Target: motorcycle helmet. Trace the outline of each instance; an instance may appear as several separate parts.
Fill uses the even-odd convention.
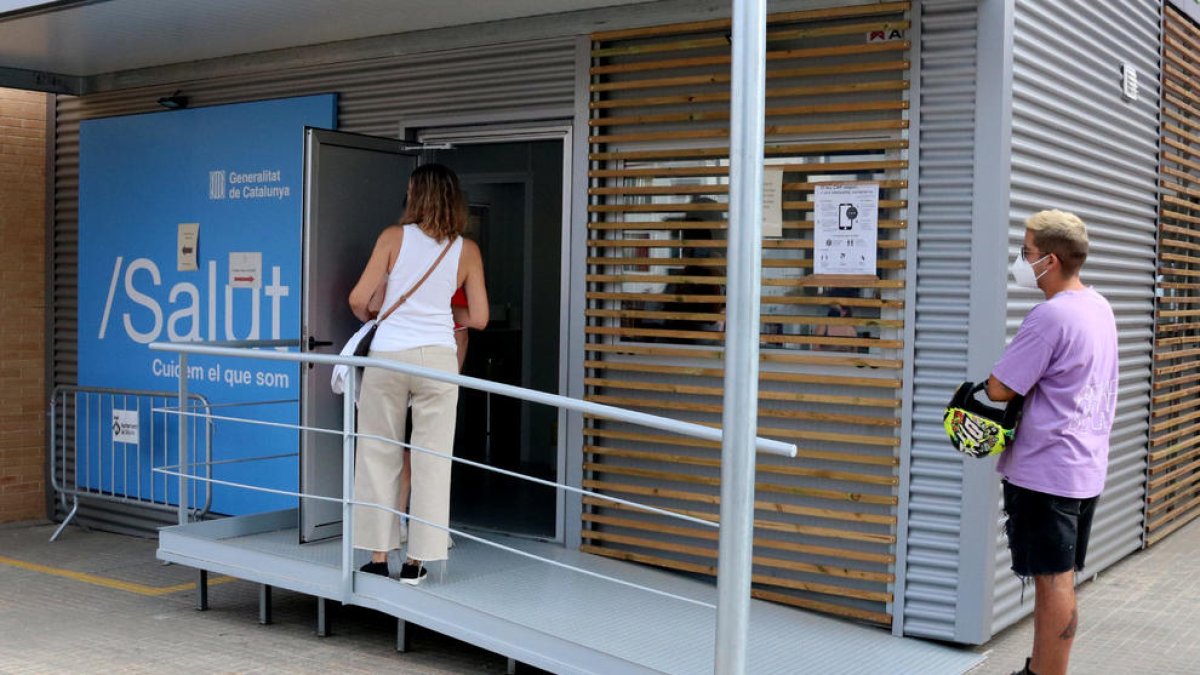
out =
[[[1019,396],[1004,404],[981,400],[976,396],[986,389],[986,381],[975,384],[968,381],[959,386],[946,409],[943,420],[945,430],[954,448],[964,454],[977,458],[1000,454],[1013,443],[1023,404],[1023,397]]]

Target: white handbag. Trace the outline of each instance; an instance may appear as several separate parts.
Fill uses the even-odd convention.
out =
[[[378,322],[373,319],[366,322],[350,337],[340,353],[341,356],[353,356],[362,340]],[[340,395],[344,394],[345,388],[345,382],[351,367],[345,364],[339,364],[334,367],[331,379],[331,388],[334,393]]]
[[[433,263],[422,277],[385,312],[376,318],[366,321],[351,337],[340,352],[340,356],[365,356],[369,351],[370,344],[362,345],[363,341],[372,339],[375,328],[384,321],[413,295],[428,278],[442,261],[454,243],[455,238],[451,238]],[[334,394],[343,395],[345,391],[345,382],[348,375],[350,366],[345,364],[339,364],[334,367],[331,377],[331,388]]]

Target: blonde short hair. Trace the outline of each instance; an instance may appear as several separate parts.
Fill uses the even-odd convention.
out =
[[[1059,260],[1065,274],[1071,276],[1077,274],[1087,258],[1089,243],[1086,226],[1079,217],[1069,212],[1054,209],[1041,211],[1030,216],[1025,223],[1027,229],[1033,233],[1034,241],[1039,250],[1044,254],[1054,254]]]

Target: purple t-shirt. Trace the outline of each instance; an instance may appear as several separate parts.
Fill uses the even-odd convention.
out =
[[[1110,433],[1115,412],[1118,389],[1118,347],[1115,317],[1107,300],[1091,288],[1060,293],[1031,309],[992,374],[1010,389],[1026,397],[1014,445],[1001,455],[997,469],[1013,485],[1063,497],[1086,498],[1098,495],[1103,490],[1107,469]]]

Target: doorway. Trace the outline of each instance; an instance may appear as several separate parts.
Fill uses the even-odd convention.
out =
[[[305,283],[303,350],[335,352],[358,324],[345,306],[345,299],[380,230],[401,216],[403,189],[415,164],[437,162],[456,170],[469,202],[468,234],[481,245],[489,294],[491,320],[486,330],[470,332],[464,374],[552,393],[566,392],[565,361],[566,284],[564,225],[569,222],[569,128],[509,131],[498,135],[495,129],[477,130],[451,138],[425,139],[417,147],[395,140],[313,129],[306,138]],[[561,411],[463,388],[460,398],[455,454],[467,460],[562,483],[565,446]],[[453,472],[451,517],[453,526],[562,541],[564,499],[559,490],[457,463]],[[301,490],[332,498],[341,496],[341,441],[335,436],[306,434],[301,446]],[[309,369],[302,386],[301,403],[306,426],[340,428],[342,402],[329,394],[327,371]],[[341,533],[340,507],[332,502],[301,500],[301,542],[315,541]]]
[[[508,138],[464,137],[449,139],[452,148],[422,151],[422,162],[437,162],[452,168],[458,175],[469,204],[468,236],[480,243],[490,302],[490,323],[484,331],[470,331],[463,373],[472,376],[552,393],[565,392],[561,353],[564,318],[563,234],[567,211],[564,204],[565,134],[544,138],[518,134]],[[559,480],[563,445],[560,435],[560,415],[558,409],[465,389],[461,390],[455,454],[471,461],[551,481]],[[561,500],[558,490],[461,464],[454,465],[451,514],[453,526],[546,539],[561,539]]]

